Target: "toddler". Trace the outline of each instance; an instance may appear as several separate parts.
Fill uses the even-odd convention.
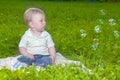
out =
[[[19,61],[28,65],[28,66],[34,64],[36,65],[34,66],[41,66],[45,68],[46,66],[51,64],[54,65],[55,65],[56,49],[55,51],[54,43],[52,39],[50,34],[45,30],[46,25],[45,16],[44,12],[40,9],[36,8],[30,8],[26,10],[24,14],[24,20],[27,25],[29,28],[22,37],[19,44],[19,50],[22,55],[22,56],[18,58]]]

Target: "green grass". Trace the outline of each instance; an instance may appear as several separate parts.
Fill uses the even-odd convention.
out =
[[[70,59],[76,60],[80,60],[83,63],[88,67],[94,70],[94,69],[98,69],[99,70],[98,66],[100,65],[107,68],[104,70],[111,71],[116,74],[114,75],[113,76],[119,75],[114,70],[114,66],[117,66],[117,69],[115,69],[120,71],[118,66],[120,65],[120,55],[119,51],[120,47],[120,37],[116,38],[114,35],[114,30],[118,30],[120,36],[120,27],[119,29],[120,23],[120,9],[119,7],[120,3],[95,3],[75,2],[47,2],[33,1],[29,1],[25,0],[27,1],[22,1],[16,2],[18,1],[12,1],[8,3],[7,1],[0,1],[0,52],[0,57],[3,58],[11,56],[15,56],[19,54],[18,49],[18,44],[21,37],[24,32],[27,28],[24,24],[23,18],[23,14],[25,10],[29,7],[36,7],[41,8],[45,11],[46,15],[47,27],[47,31],[51,34],[56,45],[56,47],[57,51],[61,53],[66,57]],[[96,51],[92,49],[92,45],[94,44],[93,39],[95,38],[99,39],[99,45]],[[116,25],[113,26],[109,25],[108,19],[112,18],[116,20]],[[96,25],[101,25],[101,33],[95,33],[94,29]],[[81,33],[80,30],[83,29],[86,31],[87,36],[84,38],[80,37]],[[96,74],[102,74],[102,79],[105,73],[100,71],[100,72],[97,72],[97,70],[94,71],[98,73]],[[105,10],[106,15],[101,15],[100,10]],[[103,19],[104,24],[100,24],[99,19]],[[109,65],[113,67],[109,68]],[[112,76],[108,76],[111,77],[113,77]],[[95,73],[94,76],[96,75]]]

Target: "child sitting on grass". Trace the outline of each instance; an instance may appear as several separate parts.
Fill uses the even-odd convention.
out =
[[[28,66],[34,64],[36,65],[34,66],[41,66],[45,68],[48,65],[55,65],[56,49],[55,51],[54,43],[52,39],[50,34],[45,30],[46,25],[45,16],[44,12],[40,9],[36,8],[30,8],[26,10],[24,14],[24,20],[26,24],[27,24],[29,28],[22,37],[19,44],[19,50],[22,55],[23,56],[18,57],[18,61],[19,61],[28,65]]]

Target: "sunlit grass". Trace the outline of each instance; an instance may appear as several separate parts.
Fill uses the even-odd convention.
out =
[[[24,23],[23,18],[23,14],[25,10],[29,7],[36,7],[41,8],[45,11],[46,15],[47,27],[48,32],[51,34],[54,41],[55,42],[57,51],[64,55],[66,57],[70,59],[79,60],[84,63],[84,64],[90,68],[94,68],[99,66],[98,65],[104,64],[106,66],[107,64],[116,65],[120,65],[120,56],[119,52],[120,46],[120,36],[119,38],[120,32],[120,12],[119,3],[91,3],[71,2],[51,2],[27,1],[19,1],[19,3],[16,1],[12,1],[9,3],[6,1],[0,1],[0,52],[0,57],[2,58],[11,56],[15,56],[19,54],[18,49],[18,44],[21,37],[24,32],[27,28]],[[96,45],[96,41],[93,40],[97,39],[99,44]],[[86,32],[81,32],[81,30],[83,30]]]

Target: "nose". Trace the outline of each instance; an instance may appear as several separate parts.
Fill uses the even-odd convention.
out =
[[[43,21],[42,25],[43,23],[44,27],[46,25],[46,21]]]
[[[46,24],[46,21],[43,21],[44,24]]]

